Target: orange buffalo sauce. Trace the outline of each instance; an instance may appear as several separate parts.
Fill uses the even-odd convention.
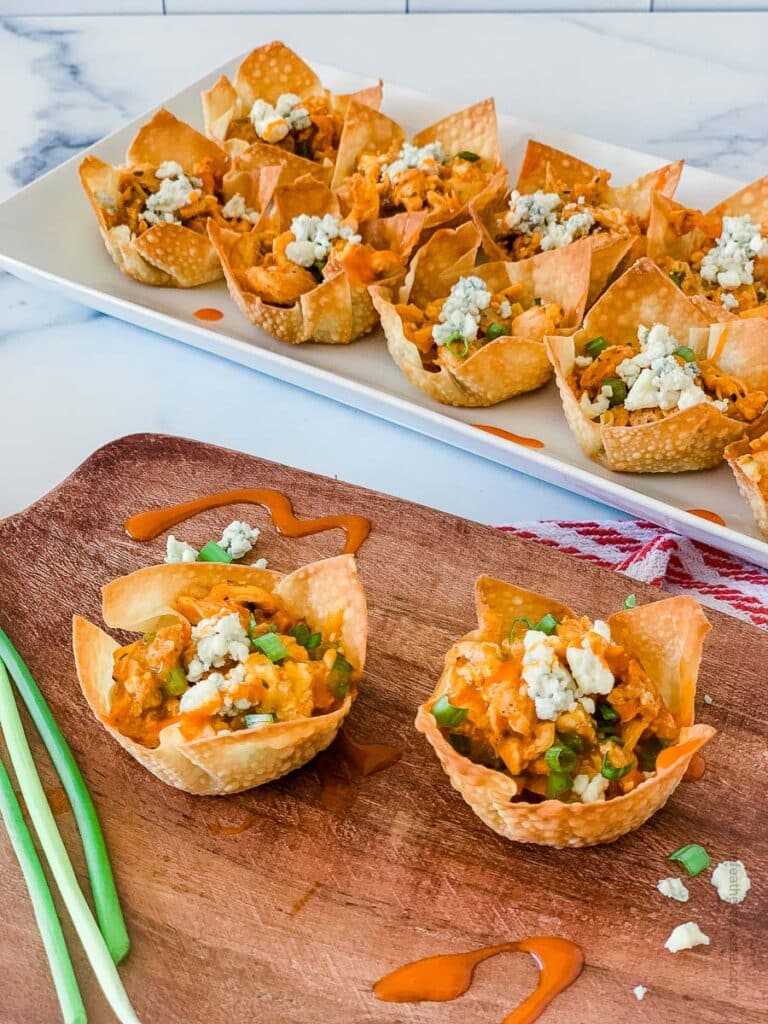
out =
[[[687,510],[689,514],[691,514],[721,526],[726,526],[726,520],[717,513],[706,509],[699,509],[693,508]]]
[[[697,781],[702,778],[706,770],[706,763],[704,757],[700,754],[696,753],[692,758],[687,769],[683,776],[683,781]]]
[[[356,553],[370,533],[370,521],[362,516],[346,514],[301,520],[294,515],[290,500],[284,493],[275,490],[259,488],[243,488],[205,496],[172,506],[136,514],[125,521],[124,528],[131,538],[140,541],[147,541],[155,538],[168,529],[201,512],[231,504],[241,503],[258,505],[268,510],[274,525],[280,534],[291,538],[302,537],[334,529],[343,529],[346,536],[344,553]]]
[[[210,307],[203,307],[194,312],[194,317],[202,321],[211,322],[219,321],[223,318],[224,314],[221,310]]]
[[[505,1017],[502,1024],[532,1024],[548,1006],[556,996],[575,981],[583,969],[584,957],[580,947],[566,939],[549,936],[539,936],[462,953],[434,956],[402,966],[376,982],[373,991],[379,1000],[395,1002],[444,1001],[452,1000],[464,994],[472,984],[474,969],[482,962],[501,953],[524,952],[532,956],[540,971],[538,984],[534,992]]]
[[[375,743],[363,743],[352,740],[342,729],[338,736],[335,746],[342,758],[364,777],[377,773],[395,764],[402,757],[402,750],[397,747],[385,744]]]
[[[538,449],[546,447],[543,442],[536,438],[519,435],[495,426],[479,424],[476,423],[471,425],[478,429],[522,446]]]

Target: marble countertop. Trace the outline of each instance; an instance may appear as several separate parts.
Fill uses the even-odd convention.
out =
[[[442,95],[460,105],[493,93],[501,110],[691,163],[748,180],[765,173],[768,162],[767,14],[566,15],[375,16],[371,15],[44,18],[0,21],[0,95],[6,96],[0,150],[0,199],[235,54],[279,37],[307,57]],[[9,515],[40,497],[101,443],[133,431],[159,431],[189,436],[351,481],[488,523],[545,518],[610,518],[619,513],[353,410],[94,312],[0,274],[0,516]]]

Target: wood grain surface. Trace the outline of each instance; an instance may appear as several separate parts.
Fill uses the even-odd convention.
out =
[[[449,643],[473,626],[473,580],[484,571],[561,598],[579,610],[603,617],[619,607],[629,590],[648,601],[659,592],[538,545],[404,501],[243,455],[168,436],[139,435],[105,446],[41,502],[0,524],[0,623],[20,648],[77,755],[102,817],[134,946],[120,973],[144,1024],[397,1024],[495,1024],[535,986],[536,969],[523,955],[502,956],[481,967],[471,992],[453,1003],[383,1004],[372,998],[373,981],[408,960],[547,932],[580,942],[588,962],[582,977],[543,1015],[542,1024],[589,1024],[674,1021],[679,1024],[758,1024],[768,1017],[766,894],[766,637],[756,629],[714,612],[700,680],[697,717],[720,730],[706,751],[708,770],[702,781],[682,785],[664,810],[639,831],[607,847],[565,852],[513,844],[488,831],[450,787],[432,751],[411,726],[417,706],[434,685]],[[351,511],[369,517],[374,528],[358,559],[370,606],[369,662],[347,729],[354,739],[399,743],[405,752],[400,763],[374,776],[360,779],[332,747],[302,770],[263,788],[228,799],[192,797],[162,785],[122,751],[93,717],[80,694],[70,648],[70,621],[76,611],[100,623],[100,586],[114,577],[163,558],[164,537],[142,546],[124,535],[121,523],[131,513],[218,490],[261,485],[288,492],[299,516]],[[0,1023],[55,1024],[59,1013],[25,888],[4,833],[0,838]],[[752,877],[752,890],[741,907],[722,904],[706,875],[691,881],[688,905],[658,895],[656,881],[672,873],[665,855],[691,840],[704,843],[714,860],[743,858]],[[263,528],[258,554],[282,571],[341,550],[340,531],[294,541],[277,536],[262,510],[242,506],[204,514],[175,531],[198,547],[237,515]],[[86,878],[74,823],[36,736],[33,747],[81,880]],[[113,1020],[67,924],[91,1024]],[[711,938],[710,946],[672,956],[663,945],[674,925],[694,919]],[[642,1003],[631,992],[638,983],[650,989]]]

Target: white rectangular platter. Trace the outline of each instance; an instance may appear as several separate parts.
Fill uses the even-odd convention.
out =
[[[381,332],[348,346],[285,345],[273,340],[243,319],[229,298],[223,282],[192,290],[151,288],[123,278],[106,253],[76,172],[81,155],[59,166],[0,204],[0,265],[17,276],[65,294],[93,308],[208,351],[565,488],[609,504],[768,567],[768,545],[761,538],[726,466],[707,472],[666,476],[613,474],[585,458],[565,424],[555,385],[486,410],[459,410],[439,405],[408,384],[390,359]],[[502,112],[517,103],[514,97],[496,96],[503,156],[514,180],[528,137],[535,137],[613,171],[615,183],[626,182],[664,162],[658,158],[568,132],[552,130]],[[383,110],[414,132],[451,111],[447,104],[412,90],[385,85]],[[686,204],[707,208],[737,189],[741,183],[687,166],[677,196]],[[166,108],[201,129],[200,92],[224,73],[232,75],[239,57],[166,101]],[[107,137],[86,151],[118,164],[146,114]],[[314,64],[325,85],[341,93],[371,83],[335,68]],[[496,427],[544,442],[541,450],[524,447],[475,429],[473,422]],[[224,310],[223,320],[205,325],[193,317],[194,310],[208,306]],[[722,516],[726,527],[689,513],[689,509],[704,509]],[[467,104],[482,97],[466,96]]]

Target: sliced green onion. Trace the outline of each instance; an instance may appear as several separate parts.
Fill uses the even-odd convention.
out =
[[[145,632],[142,637],[143,643],[148,644],[154,640],[156,636],[156,632]]]
[[[625,599],[623,603],[623,609],[631,609],[635,607],[637,602],[636,595],[634,594],[629,594]]]
[[[679,271],[671,271],[669,274],[670,279],[679,287],[681,287],[684,279],[685,275],[684,271],[677,270]]]
[[[264,654],[273,662],[278,662],[288,657],[288,651],[279,636],[274,632],[268,632],[259,636],[250,638],[253,649],[259,651]]]
[[[595,714],[598,719],[607,722],[614,722],[619,720],[619,713],[610,704],[602,702],[597,705]]]
[[[124,1024],[140,1024],[125,991],[109,950],[79,885],[43,790],[24,731],[4,664],[0,660],[0,722],[8,751],[29,814],[38,836],[49,866],[90,963],[107,1000],[118,1019]]]
[[[627,384],[621,379],[617,377],[607,379],[602,386],[610,388],[611,396],[609,400],[609,407],[613,407],[622,403],[625,399],[627,395]]]
[[[551,613],[547,613],[533,628],[535,630],[550,635],[554,634],[558,624],[557,619]]]
[[[505,335],[507,331],[503,324],[496,322],[492,322],[489,326],[486,332],[486,338],[490,341],[496,340],[498,338]]]
[[[572,789],[573,781],[570,775],[564,772],[554,772],[547,777],[547,786],[546,795],[548,799],[553,799]]]
[[[458,733],[460,734],[448,734],[447,739],[450,744],[456,752],[463,756],[469,756],[471,748],[470,740],[468,736]]]
[[[304,646],[308,651],[312,651],[316,649],[321,644],[322,640],[322,636],[320,632],[313,632],[310,636],[307,642]]]
[[[519,617],[514,619],[511,625],[509,635],[509,642],[515,642],[517,625],[521,623],[525,625],[525,631],[533,629],[534,627],[530,620],[524,617]]]
[[[667,859],[676,862],[683,864],[689,876],[694,877],[710,867],[711,862],[711,858],[705,849],[700,844],[686,844],[674,851]]]
[[[674,350],[673,354],[682,358],[688,363],[696,361],[697,356],[694,350],[688,346],[683,345],[678,347]]]
[[[33,677],[7,634],[0,628],[0,658],[4,661],[53,763],[74,813],[82,844],[99,925],[114,961],[119,964],[131,947],[122,913],[106,845],[96,809],[73,754]]]
[[[443,694],[435,703],[432,707],[431,712],[437,724],[441,728],[453,728],[461,724],[466,718],[468,713],[468,709],[461,707],[457,707],[451,704],[447,696]]]
[[[585,353],[595,359],[604,349],[608,347],[608,342],[603,336],[597,336],[585,344]]]
[[[4,764],[0,760],[0,812],[25,880],[31,900],[35,918],[44,945],[62,1014],[65,1024],[86,1024],[87,1017],[61,927],[46,878],[31,835]]]
[[[470,341],[460,334],[454,334],[446,340],[445,347],[455,356],[459,358],[465,358],[469,351]],[[461,345],[461,350],[457,352],[456,345]]]
[[[271,713],[251,713],[244,716],[244,721],[247,728],[250,728],[258,725],[274,723],[276,720],[275,715]]]
[[[321,633],[312,631],[306,623],[300,623],[289,630],[289,635],[293,636],[299,645],[304,647],[308,652],[314,649],[321,643],[322,639]]]
[[[601,775],[610,780],[617,780],[622,778],[628,774],[632,769],[635,763],[634,759],[623,765],[618,767],[612,764],[609,755],[611,751],[605,751],[601,766]]]
[[[575,752],[566,745],[552,745],[545,753],[545,763],[553,773],[570,773],[578,762],[578,758]]]
[[[187,689],[188,685],[185,673],[181,666],[177,665],[168,671],[164,679],[163,688],[167,696],[172,697],[177,697],[182,695]]]
[[[233,560],[232,555],[228,552],[219,544],[215,541],[211,540],[204,545],[197,555],[197,561],[202,562],[231,563]]]
[[[471,151],[463,150],[458,153],[457,157],[463,160],[470,162],[476,162],[481,159],[479,155]]]
[[[340,653],[338,653],[330,672],[328,680],[329,689],[340,699],[345,697],[348,693],[351,679],[354,669],[351,663]]]
[[[577,734],[573,733],[574,734],[559,734],[558,737],[561,743],[577,754],[581,753],[584,751],[586,744],[584,738]]]

